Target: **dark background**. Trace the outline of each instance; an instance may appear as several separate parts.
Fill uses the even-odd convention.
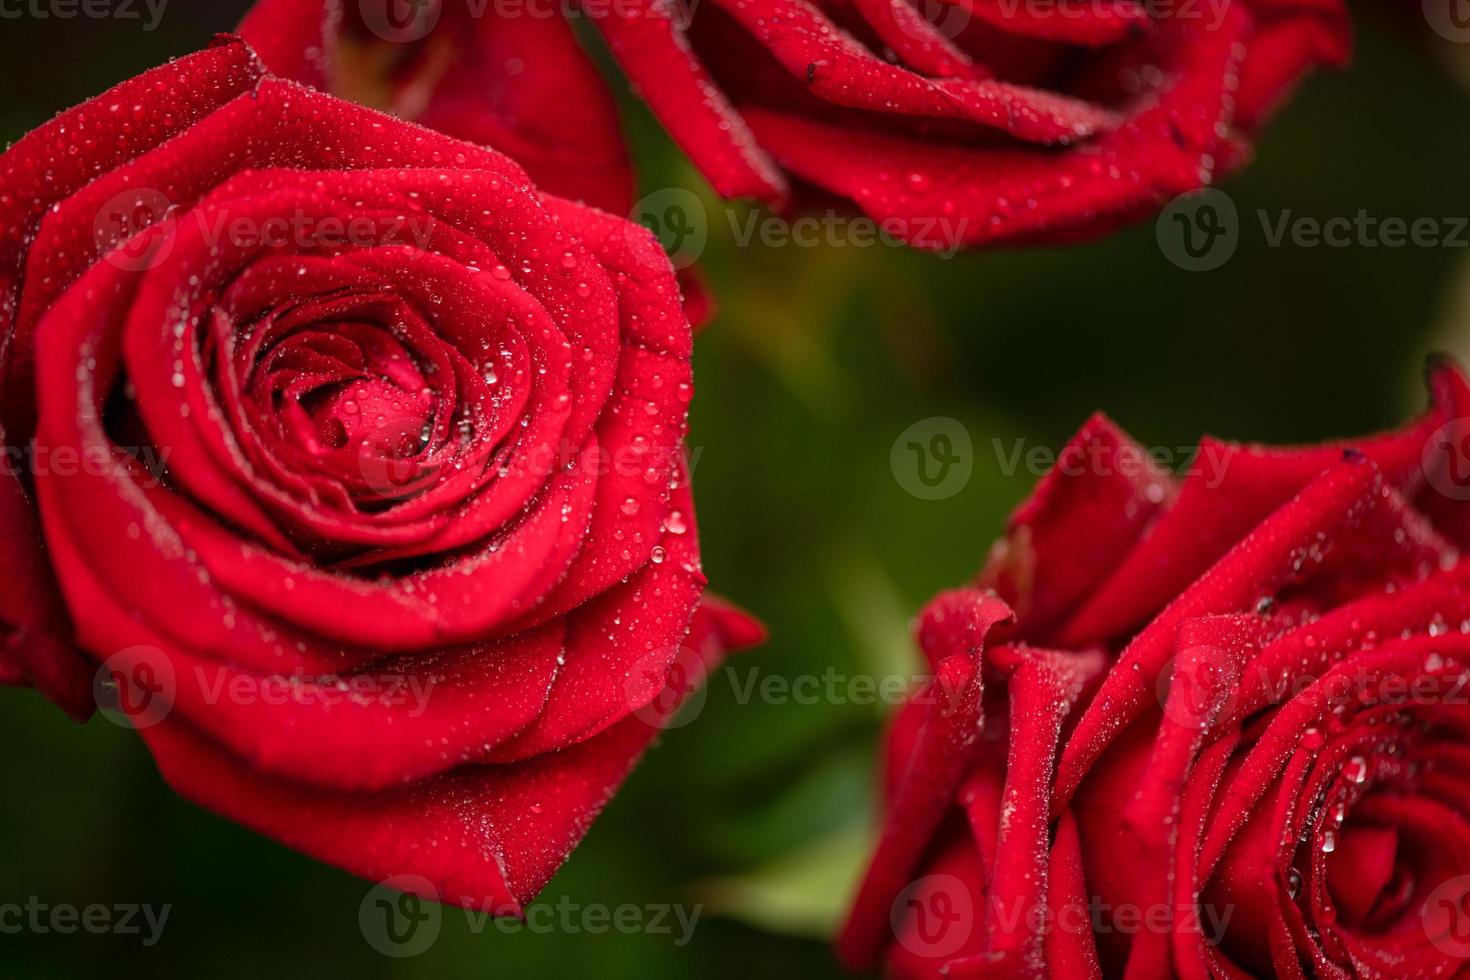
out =
[[[1470,256],[1465,248],[1269,248],[1255,213],[1419,219],[1470,215],[1470,47],[1435,39],[1410,3],[1384,0],[1381,8],[1358,8],[1359,51],[1350,72],[1313,77],[1269,130],[1253,166],[1224,185],[1244,220],[1239,251],[1218,271],[1181,272],[1160,253],[1152,221],[1090,246],[965,255],[948,262],[894,248],[737,248],[723,214],[712,210],[706,264],[721,299],[722,315],[698,343],[692,444],[700,450],[695,476],[708,571],[716,589],[764,617],[774,639],[735,665],[739,677],[910,674],[907,619],[933,592],[969,578],[1036,473],[1006,470],[994,445],[1058,448],[1089,412],[1102,407],[1150,447],[1187,447],[1203,432],[1277,442],[1349,435],[1388,425],[1422,405],[1422,358],[1438,347],[1470,355]],[[698,721],[671,733],[636,772],[541,899],[587,907],[678,903],[704,906],[691,944],[678,948],[670,935],[567,932],[507,935],[446,908],[439,941],[417,959],[386,959],[364,941],[357,914],[369,886],[183,803],[164,786],[137,736],[101,718],[77,727],[28,691],[0,692],[0,902],[172,904],[159,945],[124,936],[0,935],[0,976],[192,975],[255,978],[275,972],[370,977],[835,975],[822,935],[844,902],[870,816],[870,768],[881,705],[742,702],[727,675],[717,675]],[[11,140],[60,110],[231,27],[246,4],[173,2],[155,32],[120,21],[0,20],[0,139]],[[958,494],[934,502],[907,494],[890,466],[890,448],[908,426],[935,415],[957,418],[973,439],[972,477]],[[648,188],[695,183],[640,108],[629,105]]]

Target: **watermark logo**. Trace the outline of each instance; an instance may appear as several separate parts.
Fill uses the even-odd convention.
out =
[[[1422,8],[1424,16],[1431,29],[1447,40],[1458,43],[1470,43],[1470,0],[1422,0]]]
[[[406,418],[389,418],[358,441],[355,450],[359,472],[369,492],[384,501],[404,501],[419,495],[437,482],[440,475],[440,467],[423,461],[422,455],[432,435],[428,423]],[[344,432],[342,436],[344,442],[348,437]]]
[[[789,218],[756,210],[741,213],[727,207],[725,214],[735,246],[744,249],[757,243],[766,248],[823,248],[838,249],[884,247],[899,248],[914,244],[945,260],[953,258],[964,246],[971,220],[964,216],[915,215],[903,218],[890,217],[878,220],[868,216],[846,214],[833,209]]]
[[[596,903],[582,905],[564,894],[556,902],[536,901],[523,909],[505,908],[485,899],[462,895],[452,900],[443,899],[431,881],[417,874],[400,874],[382,880],[365,895],[359,907],[359,926],[366,941],[377,953],[399,960],[422,955],[438,941],[446,914],[462,913],[468,933],[479,936],[489,931],[505,935],[527,934],[600,935],[608,933],[668,937],[676,948],[690,943],[704,906],[660,903],[607,905]]]
[[[48,445],[34,440],[23,446],[8,445],[0,448],[0,473],[20,477],[43,477],[70,478],[79,476],[108,477],[115,473],[118,466],[117,451],[128,454],[146,476],[139,474],[134,477],[138,485],[150,488],[162,487],[167,471],[170,447],[128,446],[115,444],[90,446]]]
[[[34,19],[39,20],[73,20],[77,19],[131,21],[142,21],[143,32],[152,32],[160,25],[169,0],[0,0],[0,20]]]
[[[142,645],[122,649],[107,659],[94,674],[93,692],[102,715],[120,726],[142,730],[162,722],[174,710],[182,683],[190,704],[209,708],[220,705],[280,707],[290,705],[334,708],[340,705],[375,705],[402,710],[408,717],[418,718],[428,711],[431,698],[443,678],[435,674],[386,672],[339,675],[310,674],[305,672],[258,675],[223,665],[196,665],[180,672],[165,653],[154,646]]]
[[[643,655],[628,672],[625,681],[626,703],[633,707],[632,714],[651,726],[663,729],[679,728],[691,722],[702,712],[708,697],[705,666],[702,659],[693,650],[680,647],[671,659],[667,649],[657,649]]]
[[[428,950],[437,939],[441,928],[443,911],[438,902],[438,892],[432,882],[420,875],[404,874],[389,877],[380,882],[366,894],[359,908],[359,925],[365,940],[378,952],[391,958],[407,958],[417,956]]]
[[[725,207],[719,210],[735,248],[863,249],[878,247],[905,248],[912,243],[947,261],[959,253],[968,239],[972,220],[966,216],[916,215],[878,219],[831,209],[790,216],[762,210]],[[697,260],[708,245],[712,216],[698,196],[685,188],[667,188],[650,193],[635,205],[629,216],[634,223],[651,231],[677,268],[685,268]],[[632,245],[642,246],[642,232]]]
[[[172,904],[120,903],[111,905],[96,903],[80,906],[68,903],[49,903],[32,894],[23,905],[17,902],[0,904],[0,935],[15,935],[26,933],[37,935],[69,935],[79,933],[138,937],[142,946],[149,948],[158,945],[172,909]]]
[[[895,478],[903,489],[913,496],[926,500],[946,499],[958,493],[967,485],[973,471],[974,457],[971,436],[963,423],[951,417],[930,417],[915,423],[904,430],[894,442],[890,454],[890,465]]]
[[[1297,213],[1291,208],[1272,210],[1257,208],[1253,214],[1262,240],[1267,248],[1329,249],[1470,248],[1470,216],[1416,216],[1376,215],[1361,207],[1354,212],[1320,216]],[[1163,210],[1156,221],[1156,237],[1161,251],[1175,266],[1190,271],[1210,271],[1224,265],[1234,254],[1246,227],[1230,197],[1217,189],[1203,189],[1179,196]]]
[[[970,24],[973,15],[968,4],[950,2],[950,0],[916,0],[915,10],[907,5],[895,5],[893,13],[897,25],[905,34],[922,43],[932,43],[935,34],[952,41],[958,39]]]
[[[1459,959],[1470,959],[1470,875],[1460,875],[1442,882],[1427,897],[1421,909],[1421,921],[1427,936],[1435,947],[1450,956]]]
[[[1470,419],[1460,418],[1447,423],[1435,431],[1426,441],[1422,457],[1422,467],[1430,485],[1448,498],[1461,501],[1470,500]]]
[[[1005,19],[1022,18],[1028,22],[1045,21],[1079,21],[1096,18],[1113,19],[1119,17],[1119,8],[1109,0],[998,0],[998,9]],[[1232,0],[1138,0],[1137,13],[1139,26],[1152,21],[1168,20],[1172,22],[1206,21],[1205,29],[1209,31],[1219,30],[1225,23]]]
[[[1146,484],[1145,492],[1155,504],[1163,499],[1164,488],[1158,481],[1158,473],[1171,471],[1202,479],[1206,488],[1215,489],[1224,483],[1234,452],[1220,445],[1200,446],[1142,446],[1138,452],[1120,452],[1104,443],[1070,444],[1060,450],[1042,443],[1030,443],[1024,438],[1012,440],[1008,446],[1002,438],[991,437],[990,446],[999,473],[1009,478],[1023,472],[1036,477],[1057,473],[1069,477],[1121,477]]]
[[[1230,716],[1239,692],[1238,682],[1231,672],[1220,665],[1228,661],[1225,652],[1213,647],[1201,647],[1181,655],[1165,666],[1158,677],[1156,692],[1166,717],[1180,726],[1198,727],[1212,723],[1214,719]]]
[[[207,213],[197,209],[181,209],[159,190],[137,187],[114,195],[99,208],[93,220],[94,243],[107,262],[127,272],[142,272],[161,266],[173,253],[183,219],[217,255],[222,245],[237,250],[339,251],[349,248],[363,249],[399,245],[427,248],[433,239],[434,221],[430,216],[409,213],[391,216],[319,214],[298,208],[262,217],[215,208]]]
[[[941,873],[926,876],[914,881],[897,896],[890,909],[890,920],[894,935],[905,949],[918,956],[941,959],[956,954],[972,936],[976,918],[974,901],[963,881],[954,875]]]
[[[1156,239],[1163,254],[1177,267],[1192,272],[1209,271],[1220,268],[1232,257],[1238,245],[1240,234],[1239,214],[1229,195],[1215,188],[1205,188],[1177,196],[1161,213],[1156,222]]]
[[[125,272],[141,272],[157,267],[172,253],[177,232],[174,222],[172,202],[160,192],[149,188],[135,188],[118,193],[103,204],[94,217],[93,234],[99,253],[104,255],[107,262]],[[140,235],[145,229],[161,226],[153,235]]]
[[[427,37],[437,25],[442,13],[442,0],[358,0],[358,6],[363,24],[376,36],[391,43],[412,43]]]
[[[652,232],[676,268],[682,269],[692,265],[702,254],[708,244],[708,221],[705,207],[697,195],[685,188],[666,188],[649,193],[635,205],[631,213],[632,220]]]
[[[93,678],[93,694],[101,714],[114,724],[139,730],[149,728],[163,721],[172,711],[177,689],[173,664],[161,649],[147,645],[137,645],[118,651],[102,663]]]

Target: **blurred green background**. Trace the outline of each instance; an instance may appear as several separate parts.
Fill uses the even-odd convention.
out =
[[[1253,166],[1224,185],[1245,221],[1238,252],[1218,271],[1185,273],[1161,254],[1151,221],[1086,247],[972,254],[946,261],[894,248],[740,248],[712,201],[703,264],[714,283],[722,314],[698,342],[692,440],[707,569],[716,589],[761,615],[773,640],[714,680],[699,718],[667,735],[639,768],[541,899],[585,907],[676,903],[702,909],[690,943],[673,935],[566,932],[507,934],[446,908],[438,942],[416,959],[387,959],[365,942],[357,912],[369,885],[213,817],[171,795],[136,736],[100,718],[77,727],[27,691],[0,690],[0,902],[172,904],[162,941],[148,949],[132,936],[0,935],[0,976],[182,975],[254,978],[279,970],[357,977],[732,977],[837,974],[821,936],[842,907],[871,817],[871,759],[885,708],[840,697],[812,704],[742,697],[741,685],[768,677],[909,675],[915,668],[906,620],[931,593],[969,578],[1036,474],[1004,465],[1017,445],[1058,449],[1089,412],[1102,407],[1150,447],[1188,447],[1202,432],[1282,442],[1353,434],[1391,424],[1423,403],[1419,377],[1425,352],[1441,347],[1470,356],[1470,249],[1269,247],[1254,214],[1449,218],[1470,214],[1470,45],[1432,44],[1414,3],[1358,10],[1359,52],[1349,73],[1313,77],[1271,127]],[[171,5],[156,32],[120,21],[0,19],[0,139],[13,139],[60,110],[232,26],[245,2]],[[889,459],[896,439],[912,424],[938,416],[954,418],[972,437],[971,477],[953,496],[929,501],[906,493]],[[646,189],[697,184],[640,107],[628,105]]]

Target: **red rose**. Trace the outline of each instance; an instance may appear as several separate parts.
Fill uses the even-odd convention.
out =
[[[1470,386],[1457,370],[1441,363],[1432,371],[1433,408],[1407,429],[1346,444],[1284,450],[1207,440],[1180,481],[1103,417],[1089,421],[1013,520],[976,587],[941,595],[921,615],[916,634],[936,677],[899,712],[887,742],[883,834],[838,945],[844,961],[859,968],[883,959],[896,976],[1158,977],[1428,977],[1456,975],[1470,954],[1470,576],[1457,550],[1470,541]]]
[[[518,162],[543,191],[583,202],[620,216],[631,214],[637,185],[619,121],[615,97],[561,12],[572,9],[572,0],[258,0],[238,28],[273,73],[378,108],[458,138],[498,150]],[[697,267],[679,268],[686,314],[697,330],[714,315],[714,302]]]
[[[261,0],[241,28],[277,72],[342,92],[371,93],[396,111],[511,154],[547,187],[626,214],[629,181],[612,100],[560,15],[585,18],[595,25],[634,87],[719,194],[783,202],[790,178],[855,202],[887,232],[921,247],[944,250],[1005,240],[1056,240],[1106,232],[1241,165],[1267,116],[1311,66],[1344,64],[1350,44],[1346,13],[1336,0],[1282,4],[1261,0],[864,0],[816,4],[792,0],[427,0]]]
[[[1335,0],[1297,4],[1247,1],[1200,4],[1122,0],[868,0],[818,4],[792,0],[712,0],[692,7],[688,30],[671,13],[683,9],[674,0],[635,0],[639,15],[594,18],[620,64],[680,145],[721,194],[779,198],[784,186],[778,171],[853,202],[895,234],[916,245],[940,250],[1007,240],[1061,239],[1107,231],[1240,165],[1265,118],[1302,74],[1315,64],[1343,64],[1350,46],[1345,12]]]
[[[616,214],[626,214],[633,203],[634,182],[613,95],[565,19],[553,14],[561,0],[513,0],[514,16],[506,16],[494,2],[474,0],[258,0],[238,29],[273,73],[386,110],[461,139],[491,147],[514,158],[544,191],[580,200]]]
[[[0,617],[7,629],[0,676],[28,679],[79,712],[93,671],[71,647],[104,664],[101,687],[140,728],[166,777],[182,795],[315,856],[371,878],[409,872],[438,898],[516,913],[561,863],[666,718],[665,678],[758,636],[758,626],[722,606],[697,607],[705,583],[682,458],[691,342],[671,267],[645,229],[538,191],[509,158],[270,76],[238,38],[129,80],[25,137],[0,158],[0,322],[5,340],[3,402],[10,440],[0,502],[7,577]]]

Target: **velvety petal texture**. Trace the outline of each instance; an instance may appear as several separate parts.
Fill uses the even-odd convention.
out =
[[[0,158],[0,205],[9,210],[0,255],[7,445],[24,465],[0,476],[0,517],[8,585],[0,596],[0,682],[32,684],[77,715],[89,713],[93,690],[140,729],[170,784],[204,806],[363,876],[420,875],[440,898],[515,915],[567,857],[687,688],[690,671],[760,639],[760,627],[732,608],[707,601],[683,446],[690,395],[691,334],[673,269],[646,229],[538,189],[511,158],[274,76],[242,39],[224,36],[213,46],[125,83],[31,133]],[[252,15],[272,61],[299,73],[332,71],[336,15],[295,21],[284,4],[264,4]]]
[[[1418,420],[1393,432],[1344,443],[1284,449],[1207,440],[1180,476],[1159,471],[1137,445],[1101,416],[1089,421],[1013,519],[975,586],[938,597],[919,617],[919,638],[935,677],[896,715],[886,749],[881,837],[837,946],[845,963],[902,977],[1455,977],[1470,967],[1470,783],[1470,567],[1461,558],[1470,492],[1470,386],[1458,367],[1437,359],[1430,366],[1431,408]],[[957,700],[931,696],[959,680],[976,693]],[[963,742],[948,734],[955,717],[965,726]]]
[[[1310,69],[1345,64],[1351,47],[1347,16],[1339,0],[1142,3],[1125,0],[626,0],[615,3],[534,0],[491,6],[468,0],[365,0],[260,0],[240,29],[279,73],[398,113],[513,155],[544,188],[626,214],[632,180],[611,97],[567,21],[597,32],[626,78],[717,193],[727,197],[755,197],[779,207],[797,199],[845,198],[901,241],[939,251],[1005,242],[1064,241],[1106,233],[1242,165],[1266,119]]]
[[[1345,63],[1350,44],[1345,10],[1336,2],[1282,3],[1242,0],[1206,5],[1030,0],[717,0],[689,5],[646,0],[593,19],[619,63],[665,126],[718,192],[781,202],[794,184],[847,198],[891,233],[918,247],[940,250],[1017,241],[1061,241],[1107,232],[1240,165],[1269,113],[1311,67]]]
[[[625,217],[633,209],[637,183],[613,93],[579,39],[573,22],[583,14],[572,0],[515,0],[499,5],[477,0],[361,0],[345,4],[338,0],[257,0],[238,29],[273,73],[506,154],[520,164],[540,190]],[[694,266],[680,271],[685,313],[696,331],[714,317],[714,305]]]
[[[633,177],[611,90],[576,38],[572,24],[559,12],[571,6],[539,0],[500,5],[469,0],[430,0],[414,4],[390,0],[258,0],[237,29],[274,74],[376,107],[467,141],[489,146],[516,159],[543,191],[582,201],[617,214],[626,214],[632,205]]]

